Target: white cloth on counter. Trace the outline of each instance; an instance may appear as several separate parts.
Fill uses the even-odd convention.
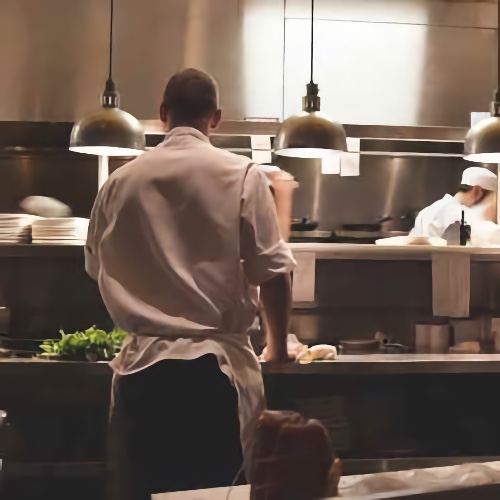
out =
[[[302,350],[297,357],[296,361],[301,364],[305,364],[310,363],[314,361],[327,360],[333,360],[337,359],[337,350],[335,346],[328,345],[324,344],[319,344],[306,349]]]
[[[289,334],[287,340],[287,352],[294,357],[296,362],[303,364],[306,364],[314,361],[327,360],[332,360],[337,359],[337,349],[333,346],[324,344],[313,346],[309,348],[298,340],[295,334]],[[264,359],[266,350],[264,348],[264,352],[261,358]]]
[[[476,463],[433,468],[341,477],[339,487],[339,497],[346,498],[355,498],[359,500],[367,500],[377,498],[392,498],[398,495],[406,498],[427,492],[450,490],[500,483],[500,462]],[[231,488],[218,488],[205,490],[152,494],[152,500],[221,500],[229,498],[231,500],[250,500],[250,485]]]
[[[258,298],[256,286],[279,274],[291,272],[295,263],[289,248],[280,235],[274,202],[266,175],[256,166],[251,167],[248,159],[214,147],[202,133],[194,129],[180,127],[169,132],[161,145],[137,158],[113,173],[98,194],[92,213],[85,253],[87,271],[96,280],[111,317],[117,326],[130,333],[119,355],[110,365],[120,376],[137,372],[163,359],[195,359],[207,353],[216,354],[222,371],[230,378],[238,393],[242,446],[247,461],[251,450],[253,427],[264,405],[263,385],[259,362],[250,345],[248,333],[257,312]]]
[[[490,221],[478,221],[471,224],[471,243],[473,246],[486,247],[491,247],[500,246],[500,226]]]
[[[339,487],[339,493],[341,497],[352,497],[366,499],[372,498],[376,495],[383,495],[392,492],[399,492],[404,499],[414,493],[451,490],[500,483],[500,462],[493,462],[489,463],[475,463],[451,466],[412,470],[343,477]]]
[[[428,237],[406,236],[397,236],[393,237],[385,238],[374,241],[376,245],[385,246],[423,246],[427,245],[432,246],[446,246],[447,244],[446,240],[436,237]]]
[[[457,252],[437,252],[432,254],[432,289],[433,311],[434,316],[444,316],[456,318],[462,318],[469,317],[470,301],[470,255],[465,253]]]

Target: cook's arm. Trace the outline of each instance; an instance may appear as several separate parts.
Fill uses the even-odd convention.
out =
[[[275,332],[284,330],[288,333],[289,329],[288,321],[284,324],[284,318],[276,317],[276,312],[283,310],[291,311],[291,288],[290,277],[284,275],[279,277],[261,285],[261,290],[259,306],[261,321],[261,327],[264,333],[263,337],[267,340],[267,348],[265,351],[265,357],[275,357],[272,353],[276,350],[273,344],[275,344],[274,339],[269,340],[269,337]],[[268,179],[276,208],[278,224],[282,240],[288,241],[290,232],[293,192],[298,185],[289,173],[276,169],[270,170],[261,168]],[[279,297],[286,298],[286,304],[276,304],[275,297]],[[276,290],[279,288],[285,288],[284,292]],[[272,322],[272,326],[268,325]]]
[[[261,300],[267,325],[268,350],[267,359],[276,361],[286,359],[286,343],[291,305],[290,273],[295,263],[288,245],[281,237],[273,197],[269,189],[269,184],[265,175],[256,168],[252,168],[248,174],[244,189],[241,220],[241,256],[247,280],[253,285],[261,287]]]
[[[266,328],[267,348],[265,354],[266,361],[283,361],[288,359],[287,341],[291,308],[291,286],[289,274],[281,274],[262,284],[260,288],[260,295],[262,307],[267,329]]]
[[[97,281],[99,276],[100,269],[99,248],[100,240],[103,231],[106,225],[106,220],[104,212],[104,203],[106,184],[99,192],[96,198],[92,211],[88,229],[87,239],[85,247],[85,264],[86,270],[90,277]]]

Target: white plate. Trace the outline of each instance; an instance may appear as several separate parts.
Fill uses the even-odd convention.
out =
[[[81,238],[81,233],[77,231],[41,231],[37,229],[33,231],[33,235],[48,236],[63,236],[78,237],[79,234]]]
[[[32,244],[37,245],[67,245],[84,246],[86,242],[83,240],[34,240],[33,239]]]
[[[65,236],[42,236],[34,235],[32,236],[33,240],[74,240],[85,241],[86,239],[81,237]]]
[[[88,219],[80,218],[40,218],[35,220],[33,224],[36,226],[53,227],[69,226],[74,227],[88,226],[89,221]]]
[[[33,216],[26,214],[20,214],[4,213],[0,213],[0,219],[4,220],[5,219],[19,219],[34,218]]]

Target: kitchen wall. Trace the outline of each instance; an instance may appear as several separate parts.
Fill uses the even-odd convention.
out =
[[[246,116],[280,116],[282,107],[283,27],[283,0],[115,0],[115,76],[121,92],[123,108],[142,119],[152,119],[157,117],[160,98],[167,80],[176,71],[187,66],[196,66],[210,71],[219,81],[226,118],[242,118]],[[99,105],[99,98],[107,75],[109,24],[109,0],[0,0],[0,56],[3,77],[0,81],[0,120],[73,121]]]
[[[469,126],[470,111],[487,110],[495,83],[496,59],[496,1],[416,0],[317,0],[316,47],[316,80],[320,85],[325,111],[344,123],[370,123],[393,125],[430,125]],[[298,98],[308,80],[309,0],[287,0],[286,17],[285,88],[285,115],[295,112],[301,107]]]
[[[360,163],[360,175],[352,177],[341,177],[337,175],[322,175],[320,164],[316,159],[308,161],[285,158],[278,160],[280,166],[293,174],[299,183],[299,189],[294,193],[293,216],[297,218],[307,217],[320,223],[320,229],[330,230],[339,228],[343,223],[366,223],[375,222],[383,216],[404,217],[413,211],[422,209],[448,193],[455,194],[460,183],[462,172],[471,164],[459,158],[447,157],[402,157],[362,155]]]
[[[314,161],[306,162],[302,160],[282,159],[277,163],[291,172],[301,184],[294,194],[293,216],[299,218],[306,217],[320,222],[320,228],[330,230],[338,228],[344,223],[364,223],[374,222],[383,215],[404,216],[411,211],[420,209],[448,193],[453,194],[459,185],[463,169],[469,166],[464,160],[452,158],[361,156],[360,177],[340,177],[336,175],[322,175],[319,163]],[[75,215],[88,217],[97,191],[97,158],[64,151],[52,151],[41,153],[0,154],[0,213],[17,211],[21,200],[30,195],[42,195],[56,198],[71,206]],[[110,167],[112,171],[121,165],[122,161],[112,159]]]
[[[486,110],[495,84],[496,1],[492,0],[466,2],[459,0],[317,0],[315,79],[320,85],[324,111],[344,123],[388,125],[439,125],[468,127],[470,111]],[[299,110],[309,72],[310,0],[186,0],[115,0],[114,74],[121,92],[122,107],[142,119],[155,119],[162,90],[169,76],[184,66],[197,66],[212,72],[220,83],[222,104],[226,120],[250,117],[284,117]],[[0,80],[0,121],[73,121],[97,107],[107,73],[109,14],[109,2],[101,0],[0,0],[0,58],[3,76]],[[332,229],[344,222],[371,222],[381,214],[403,215],[455,190],[465,163],[459,159],[435,158],[398,158],[362,156],[360,178],[321,177],[318,167],[283,159],[282,166],[294,172],[301,185],[295,196],[294,215],[319,219],[322,228]],[[51,160],[22,159],[23,171],[16,172],[20,158],[0,160],[0,167],[19,193],[32,192],[62,194],[53,185],[54,175],[45,176],[44,166],[31,166],[30,160],[47,166]],[[75,197],[76,212],[85,214],[94,191]],[[81,166],[82,162],[70,157],[56,160],[57,168],[67,161]],[[85,183],[90,181],[86,170],[72,170]],[[55,186],[65,184],[66,173],[62,166]],[[11,206],[16,200],[8,196],[2,204]]]
[[[440,324],[448,322],[447,318],[434,317],[432,305],[432,261],[332,260],[316,260],[315,307],[310,309],[294,309],[292,319],[292,330],[306,343],[337,343],[341,340],[351,338],[372,339],[378,330],[394,338],[397,342],[407,345],[414,345],[416,324]],[[470,318],[490,318],[500,316],[500,262],[482,262],[471,263]],[[485,329],[481,334],[484,341],[490,339],[486,320]]]
[[[465,2],[461,0],[317,0],[316,45],[316,79],[320,86],[325,111],[345,123],[468,126],[470,111],[487,109],[495,79],[496,1],[490,0]],[[115,0],[115,75],[121,91],[123,107],[141,119],[155,119],[161,93],[168,77],[183,66],[198,66],[211,71],[220,82],[223,107],[227,118],[262,117],[280,117],[298,111],[309,75],[309,0]],[[108,50],[109,2],[101,0],[0,0],[0,58],[3,76],[0,80],[0,120],[20,120],[73,121],[96,106],[106,78]]]

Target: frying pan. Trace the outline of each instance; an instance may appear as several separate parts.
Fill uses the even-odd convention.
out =
[[[340,340],[340,349],[342,354],[371,354],[376,352],[380,349],[380,344],[378,340],[372,339],[374,340]]]
[[[314,231],[318,226],[318,222],[316,221],[312,221],[307,218],[303,218],[301,219],[292,219],[291,222],[291,230],[294,231],[302,232],[307,231]]]
[[[374,223],[348,224],[343,224],[341,228],[345,231],[368,232],[381,232],[382,224],[387,221],[392,220],[392,216],[385,216],[380,218],[378,222]]]

